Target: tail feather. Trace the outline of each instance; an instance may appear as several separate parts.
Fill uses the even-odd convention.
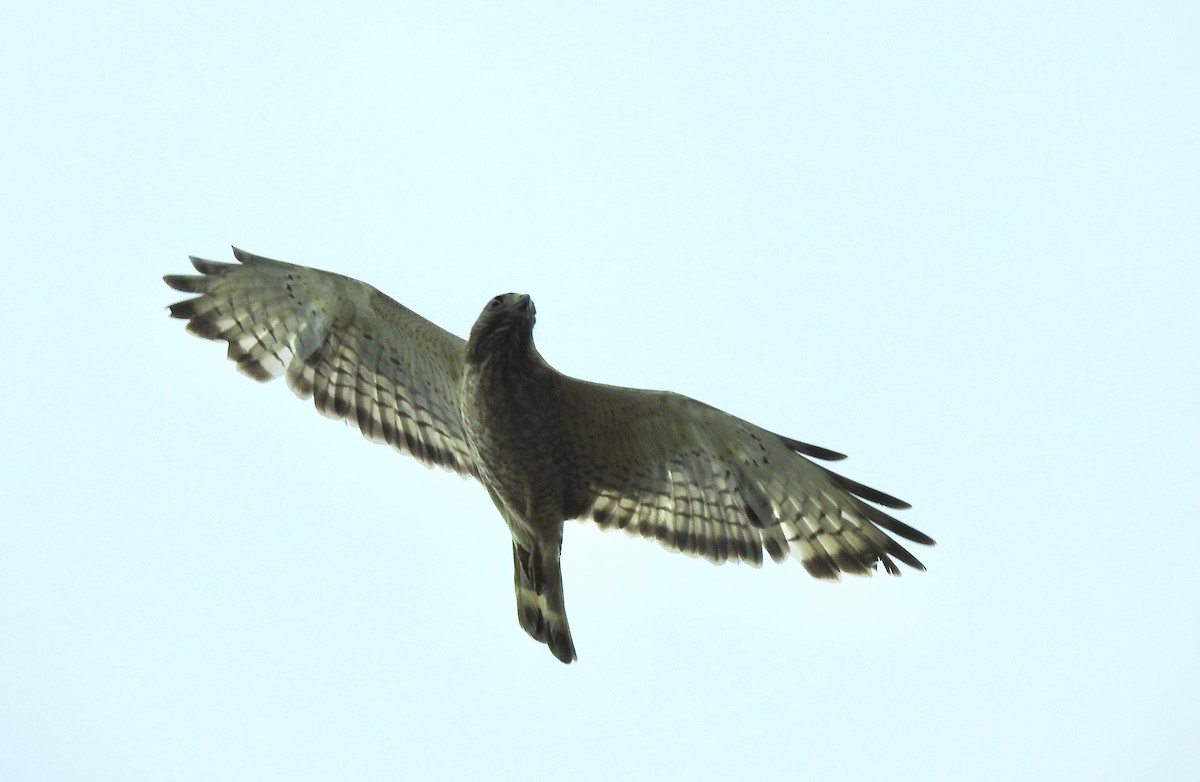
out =
[[[513,542],[514,578],[518,618],[523,629],[534,639],[547,645],[554,656],[564,663],[569,663],[577,659],[565,612],[559,560],[559,546],[535,545],[534,552],[515,542]]]

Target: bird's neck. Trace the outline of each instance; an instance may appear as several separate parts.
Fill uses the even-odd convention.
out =
[[[490,334],[478,338],[474,334],[467,344],[466,357],[468,365],[474,365],[480,371],[521,372],[543,362],[534,347],[530,335],[511,332],[506,333]]]

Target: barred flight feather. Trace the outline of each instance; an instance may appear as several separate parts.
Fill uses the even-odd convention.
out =
[[[439,465],[463,474],[475,474],[458,407],[463,340],[433,325],[365,284],[348,278],[234,251],[242,264],[221,263],[192,257],[192,263],[203,276],[169,275],[163,278],[173,289],[201,295],[171,306],[170,315],[188,321],[188,331],[201,337],[228,342],[227,354],[240,371],[260,382],[283,376],[298,398],[311,398],[320,413],[355,424],[368,440],[387,443],[429,465]]]
[[[719,562],[731,560],[761,564],[764,550],[776,562],[793,555],[816,578],[836,579],[843,573],[867,575],[880,563],[887,573],[898,574],[893,558],[919,570],[925,567],[898,543],[880,531],[880,527],[919,543],[931,544],[933,540],[864,501],[895,508],[908,508],[908,503],[834,473],[799,456],[800,452],[829,459],[843,455],[773,434],[686,397],[660,392],[657,397],[632,395],[629,389],[582,383],[568,421],[586,420],[590,411],[626,407],[623,417],[637,422],[624,430],[624,451],[617,464],[665,465],[661,470],[644,469],[636,473],[612,470],[586,476],[594,499],[584,514],[602,527],[624,529],[631,534],[657,539],[664,547]],[[638,497],[638,511],[625,513],[620,498]],[[656,509],[671,508],[665,516]]]
[[[509,527],[513,541],[514,586],[519,624],[565,663],[577,657],[565,613],[559,560],[564,519],[589,518],[600,527],[656,540],[665,548],[715,562],[738,561],[760,566],[766,553],[776,563],[793,556],[816,578],[837,579],[841,574],[900,573],[897,562],[923,571],[923,564],[890,535],[930,546],[934,540],[880,509],[907,509],[909,503],[832,472],[809,459],[842,460],[845,454],[777,435],[681,395],[594,384],[558,374],[532,347],[533,305],[528,296],[508,294],[493,298],[464,342],[364,283],[337,274],[271,260],[234,249],[236,264],[191,258],[198,275],[167,275],[163,279],[173,288],[196,296],[170,306],[170,315],[187,321],[188,332],[227,344],[226,354],[242,373],[261,382],[284,376],[288,387],[324,415],[350,422],[370,441],[387,444],[422,461],[480,479]]]

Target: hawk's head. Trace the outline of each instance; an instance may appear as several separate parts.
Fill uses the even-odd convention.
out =
[[[489,357],[510,356],[532,352],[532,332],[536,312],[532,299],[527,294],[507,293],[494,296],[484,308],[471,330],[467,346],[468,360],[482,361]]]

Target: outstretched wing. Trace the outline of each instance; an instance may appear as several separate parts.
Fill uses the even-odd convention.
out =
[[[355,423],[367,439],[384,442],[427,463],[470,475],[475,472],[459,411],[459,386],[462,374],[464,341],[411,311],[369,285],[341,275],[255,256],[234,248],[238,264],[190,259],[201,275],[168,275],[163,278],[172,289],[201,295],[170,306],[171,316],[188,320],[187,330],[204,338],[228,341],[228,355],[246,375],[263,382],[285,374],[289,387],[301,398],[312,397],[319,412]]]
[[[777,563],[793,553],[813,577],[836,579],[840,573],[870,574],[879,561],[889,573],[900,574],[894,559],[923,570],[921,562],[882,530],[918,543],[933,545],[935,541],[869,503],[903,509],[909,504],[838,475],[800,455],[804,453],[823,459],[844,458],[840,454],[776,435],[712,407],[677,394],[616,387],[564,379],[565,422],[576,471],[572,511],[603,526],[657,539],[665,547],[720,562],[731,559],[761,565],[764,548]]]

